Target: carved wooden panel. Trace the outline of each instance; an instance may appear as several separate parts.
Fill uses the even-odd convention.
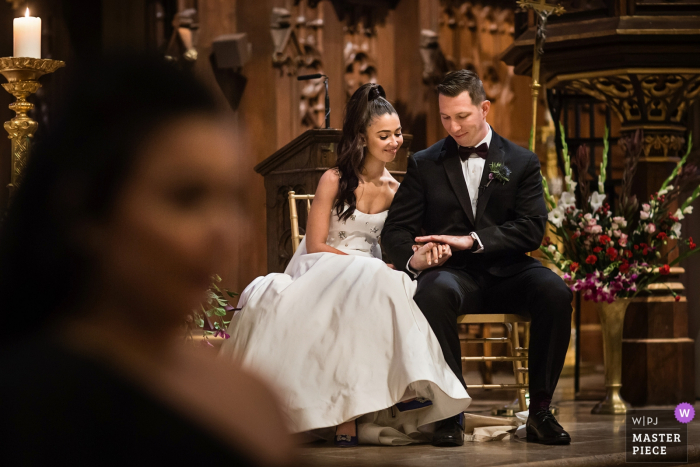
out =
[[[527,77],[515,77],[513,67],[507,65],[500,60],[501,53],[513,42],[514,26],[514,10],[497,2],[485,2],[450,0],[442,0],[440,4],[438,28],[433,39],[430,31],[423,31],[424,81],[433,86],[445,72],[458,69],[470,69],[481,77],[487,97],[492,103],[491,111],[487,120],[499,134],[525,146],[529,135],[529,81]],[[435,37],[439,45],[439,50],[435,49]]]
[[[298,100],[298,119],[292,122],[293,133],[292,137],[308,129],[320,128],[324,126],[325,110],[324,102],[325,96],[325,87],[322,79],[295,82],[297,76],[309,74],[324,74],[323,49],[323,30],[324,24],[323,9],[318,7],[318,1],[306,0],[298,0],[289,8],[273,8],[271,16],[271,32],[274,48],[272,60],[273,66],[280,70],[280,77],[287,85],[287,92],[279,97],[284,100]]]

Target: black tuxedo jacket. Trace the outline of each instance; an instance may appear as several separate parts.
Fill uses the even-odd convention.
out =
[[[476,231],[484,247],[484,253],[474,253],[467,251],[455,252],[444,266],[466,270],[475,274],[487,273],[499,277],[509,277],[529,268],[542,266],[540,262],[525,254],[538,248],[543,238],[547,217],[538,157],[528,150],[518,146],[493,132],[481,180],[476,216],[474,216],[456,141],[451,136],[409,157],[406,175],[392,203],[381,236],[382,246],[397,269],[404,270],[411,255],[415,237],[424,234],[464,236]],[[511,170],[509,181],[504,184],[495,179],[489,184],[490,165],[499,161]]]

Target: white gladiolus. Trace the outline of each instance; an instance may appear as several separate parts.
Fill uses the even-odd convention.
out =
[[[672,185],[668,185],[667,187],[659,191],[658,194],[660,196],[667,194],[669,191],[673,190],[674,186]]]
[[[684,219],[684,216],[680,208],[674,213],[674,217],[678,218],[680,220]]]
[[[554,253],[558,250],[557,249],[556,245],[550,245],[546,248],[548,249],[550,253]]]
[[[601,194],[596,191],[592,193],[590,197],[589,202],[594,213],[602,206],[604,201],[605,201],[606,196],[605,194]]]
[[[560,206],[556,208],[549,212],[548,217],[549,222],[556,226],[557,227],[561,227],[564,219],[564,213]]]
[[[575,191],[577,184],[577,183],[573,181],[570,175],[567,175],[565,178],[566,185],[569,186],[569,191],[573,193]]]
[[[693,206],[687,206],[683,211],[684,214],[692,214],[693,210]]]
[[[561,196],[559,202],[559,206],[560,206],[565,210],[570,207],[575,207],[576,200],[574,194],[569,192],[564,192]]]
[[[681,234],[681,224],[677,222],[676,223],[675,222],[671,228],[677,238],[680,238]]]

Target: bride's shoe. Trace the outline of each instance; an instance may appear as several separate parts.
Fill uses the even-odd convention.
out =
[[[355,436],[347,435],[338,435],[336,432],[334,443],[336,447],[355,447],[359,445],[358,427],[356,418],[354,422],[355,426]]]

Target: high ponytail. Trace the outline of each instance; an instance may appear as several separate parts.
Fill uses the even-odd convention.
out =
[[[333,207],[340,220],[346,220],[355,212],[357,199],[354,192],[359,185],[360,173],[364,161],[366,148],[365,147],[367,137],[366,130],[374,119],[385,114],[397,114],[394,108],[388,101],[381,85],[369,83],[362,86],[355,92],[347,103],[343,127],[343,133],[337,148],[337,166],[340,176],[338,196]],[[346,203],[349,207],[346,211],[345,207]]]

